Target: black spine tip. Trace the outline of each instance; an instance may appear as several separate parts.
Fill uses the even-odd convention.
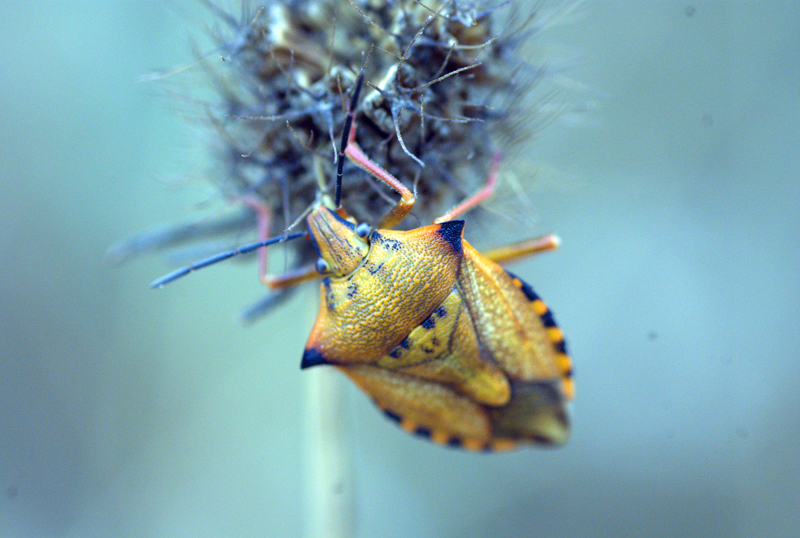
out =
[[[458,253],[462,252],[462,234],[464,226],[464,220],[454,220],[441,223],[437,233],[450,244],[454,252]]]
[[[306,349],[303,355],[301,363],[301,369],[303,369],[328,363],[322,355],[315,349],[311,348],[312,349]]]

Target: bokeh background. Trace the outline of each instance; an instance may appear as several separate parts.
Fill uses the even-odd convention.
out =
[[[552,127],[529,147],[533,159],[556,171],[528,185],[539,219],[534,234],[555,231],[563,238],[562,250],[516,266],[553,308],[567,336],[578,373],[573,437],[568,447],[488,456],[447,450],[412,437],[387,422],[355,388],[334,382],[345,394],[346,473],[330,495],[343,495],[355,536],[483,537],[550,536],[796,536],[800,534],[800,262],[800,21],[800,4],[792,1],[598,1],[586,4],[580,16],[542,36],[554,56],[576,60],[566,74],[592,88],[602,107]],[[298,370],[299,358],[317,307],[314,286],[254,327],[241,327],[234,315],[261,293],[253,268],[228,264],[156,293],[146,283],[170,269],[157,257],[114,268],[103,257],[110,243],[156,223],[192,219],[203,196],[201,182],[180,190],[164,178],[189,176],[200,167],[201,139],[160,86],[134,82],[139,75],[192,60],[189,38],[203,34],[193,14],[203,8],[183,0],[171,2],[5,2],[0,5],[0,186],[0,536],[216,536],[303,536],[309,532],[308,490],[313,488],[305,410],[315,374]]]

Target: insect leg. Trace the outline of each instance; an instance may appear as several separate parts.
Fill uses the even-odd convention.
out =
[[[495,262],[501,264],[509,262],[517,261],[530,255],[556,249],[560,246],[560,239],[556,236],[552,234],[548,234],[528,239],[518,242],[485,251],[481,254]]]
[[[560,240],[557,236],[550,234],[525,240],[501,247],[496,248],[483,253],[484,256],[498,263],[503,263],[520,259],[532,254],[557,249],[560,244]],[[502,156],[500,152],[496,152],[493,156],[489,175],[485,184],[481,189],[463,201],[445,214],[433,221],[439,223],[450,221],[478,205],[492,196],[496,187],[500,161]]]
[[[309,265],[289,271],[279,275],[273,275],[267,274],[268,258],[268,249],[264,247],[258,249],[259,262],[258,275],[261,282],[270,289],[277,290],[288,288],[309,280],[316,279],[319,275],[314,265]],[[251,195],[247,195],[241,198],[242,203],[250,208],[256,213],[259,242],[267,239],[272,219],[271,209],[262,201]]]
[[[393,229],[411,212],[415,203],[415,195],[391,174],[367,157],[355,141],[356,135],[356,128],[355,111],[360,87],[363,82],[363,73],[356,82],[356,89],[348,113],[348,119],[344,127],[350,129],[346,139],[343,139],[340,155],[344,154],[355,164],[392,188],[400,195],[401,199],[382,220],[378,227],[385,229]],[[340,188],[341,182],[341,167],[337,175],[337,192]]]
[[[440,223],[452,220],[473,208],[492,196],[496,187],[500,162],[502,155],[499,151],[494,153],[489,174],[485,184],[481,189],[466,199],[443,215],[435,219],[434,223]]]
[[[272,212],[270,207],[264,202],[251,195],[242,196],[241,202],[252,210],[256,215],[257,221],[258,237],[259,241],[267,240],[272,218]],[[258,267],[260,280],[266,284],[265,279],[267,271],[267,263],[268,249],[266,247],[258,249],[258,257],[259,265]]]
[[[277,275],[272,275],[264,274],[260,275],[260,279],[264,285],[271,289],[278,290],[288,288],[310,280],[314,280],[320,277],[319,273],[314,265],[308,265]]]

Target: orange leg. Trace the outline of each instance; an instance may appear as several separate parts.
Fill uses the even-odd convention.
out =
[[[309,265],[278,275],[270,275],[264,274],[259,276],[262,283],[270,289],[279,290],[289,288],[304,282],[317,279],[320,275],[314,265]]]
[[[381,221],[378,227],[384,229],[394,229],[411,211],[415,203],[415,195],[391,174],[369,159],[355,142],[356,126],[354,121],[351,127],[345,152],[348,158],[355,164],[388,185],[401,195],[401,199]]]
[[[289,288],[306,281],[313,280],[320,276],[314,265],[309,265],[278,275],[267,275],[268,257],[268,247],[258,248],[259,264],[259,280],[270,289],[277,290]],[[257,219],[258,236],[259,242],[267,239],[272,218],[271,209],[262,201],[251,195],[242,197],[242,202],[256,213]]]
[[[518,260],[532,254],[557,249],[561,242],[557,236],[551,234],[537,237],[500,247],[495,248],[483,253],[484,256],[497,263],[504,263]],[[452,220],[483,202],[492,196],[496,188],[500,162],[503,155],[499,152],[494,152],[489,175],[485,184],[480,190],[434,221],[436,224]]]
[[[518,260],[533,254],[557,249],[560,244],[560,240],[556,235],[548,234],[489,250],[481,253],[486,257],[495,262],[501,264]]]
[[[496,187],[500,161],[503,155],[499,152],[494,152],[489,175],[485,184],[480,190],[443,215],[434,220],[436,224],[449,221],[468,211],[492,196]]]
[[[243,204],[251,208],[255,213],[257,218],[258,240],[260,241],[267,240],[272,218],[272,212],[270,207],[253,195],[245,195],[241,200]],[[259,278],[263,281],[266,276],[267,266],[267,255],[268,249],[266,247],[258,249],[259,271]]]

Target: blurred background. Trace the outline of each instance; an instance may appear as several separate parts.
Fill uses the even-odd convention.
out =
[[[602,94],[600,108],[551,127],[529,147],[534,160],[559,173],[539,175],[528,187],[540,221],[533,233],[557,232],[564,241],[561,249],[512,268],[531,282],[556,313],[576,363],[573,440],[564,448],[486,455],[447,450],[408,435],[387,421],[355,387],[337,383],[345,395],[346,473],[331,494],[347,499],[354,536],[483,537],[550,536],[797,536],[800,532],[800,329],[800,265],[795,251],[800,243],[800,5],[794,1],[599,1],[587,3],[577,18],[544,34],[541,45],[555,56],[577,60],[567,75]],[[114,268],[103,257],[109,244],[158,223],[193,219],[203,184],[180,190],[164,178],[189,176],[201,165],[202,142],[159,85],[134,82],[142,74],[191,61],[190,38],[204,35],[192,13],[202,9],[192,1],[4,3],[0,4],[0,126],[0,253],[0,536],[305,536],[309,527],[308,489],[314,480],[304,408],[316,373],[299,371],[300,356],[317,310],[317,287],[311,286],[257,325],[242,328],[234,316],[262,292],[253,267],[228,264],[158,293],[146,285],[170,268],[155,256]]]

